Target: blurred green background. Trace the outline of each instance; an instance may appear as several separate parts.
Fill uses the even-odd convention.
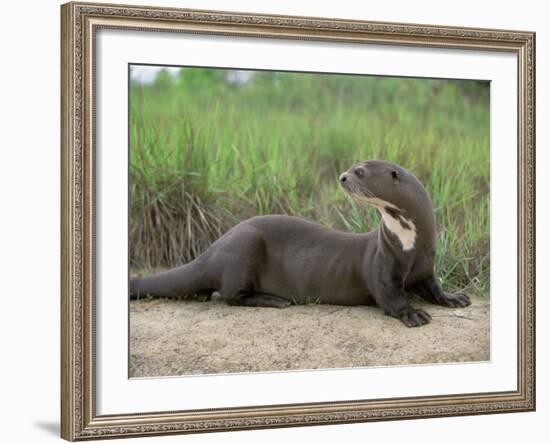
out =
[[[198,255],[223,233],[239,221],[258,214],[282,214],[297,215],[337,229],[352,232],[364,232],[377,228],[379,216],[375,209],[358,206],[345,196],[338,184],[338,175],[356,162],[367,159],[383,159],[397,163],[413,172],[426,186],[432,197],[439,229],[437,256],[438,275],[448,290],[464,290],[473,295],[489,296],[489,82],[467,80],[441,80],[277,72],[238,71],[206,68],[159,69],[136,66],[131,68],[130,93],[130,184],[131,188],[130,261],[132,273],[143,273],[188,262]]]

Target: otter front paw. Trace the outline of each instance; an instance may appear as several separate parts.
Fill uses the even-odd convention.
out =
[[[431,317],[428,313],[421,309],[416,309],[410,306],[408,306],[399,314],[398,318],[408,327],[415,327],[424,325],[430,323]]]
[[[443,306],[455,308],[458,307],[466,307],[470,305],[471,301],[469,297],[463,293],[459,292],[453,294],[445,293],[443,295],[438,301]]]

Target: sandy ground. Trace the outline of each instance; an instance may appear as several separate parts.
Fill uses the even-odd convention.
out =
[[[488,299],[474,299],[470,307],[462,309],[450,309],[414,301],[414,306],[423,306],[433,319],[430,324],[417,328],[408,328],[398,321],[383,314],[380,309],[373,307],[349,307],[313,304],[282,309],[227,306],[223,301],[171,300],[157,299],[130,302],[130,376],[135,377],[306,369],[453,362],[486,361],[490,359],[490,308]]]

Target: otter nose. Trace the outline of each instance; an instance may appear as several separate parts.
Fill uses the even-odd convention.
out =
[[[339,178],[340,182],[343,183],[347,181],[347,175],[345,172],[341,174]]]

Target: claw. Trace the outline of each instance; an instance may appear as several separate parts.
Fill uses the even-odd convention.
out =
[[[454,296],[459,303],[461,305],[459,306],[465,307],[470,305],[471,303],[471,301],[469,297],[463,293],[458,293],[454,294]]]
[[[446,293],[443,299],[441,304],[445,306],[452,307],[465,307],[470,305],[471,301],[469,297],[463,293],[459,292],[454,294],[448,294]]]
[[[432,317],[422,309],[415,309],[409,306],[408,306],[406,310],[400,315],[400,320],[408,327],[416,327],[424,325],[429,323]]]

